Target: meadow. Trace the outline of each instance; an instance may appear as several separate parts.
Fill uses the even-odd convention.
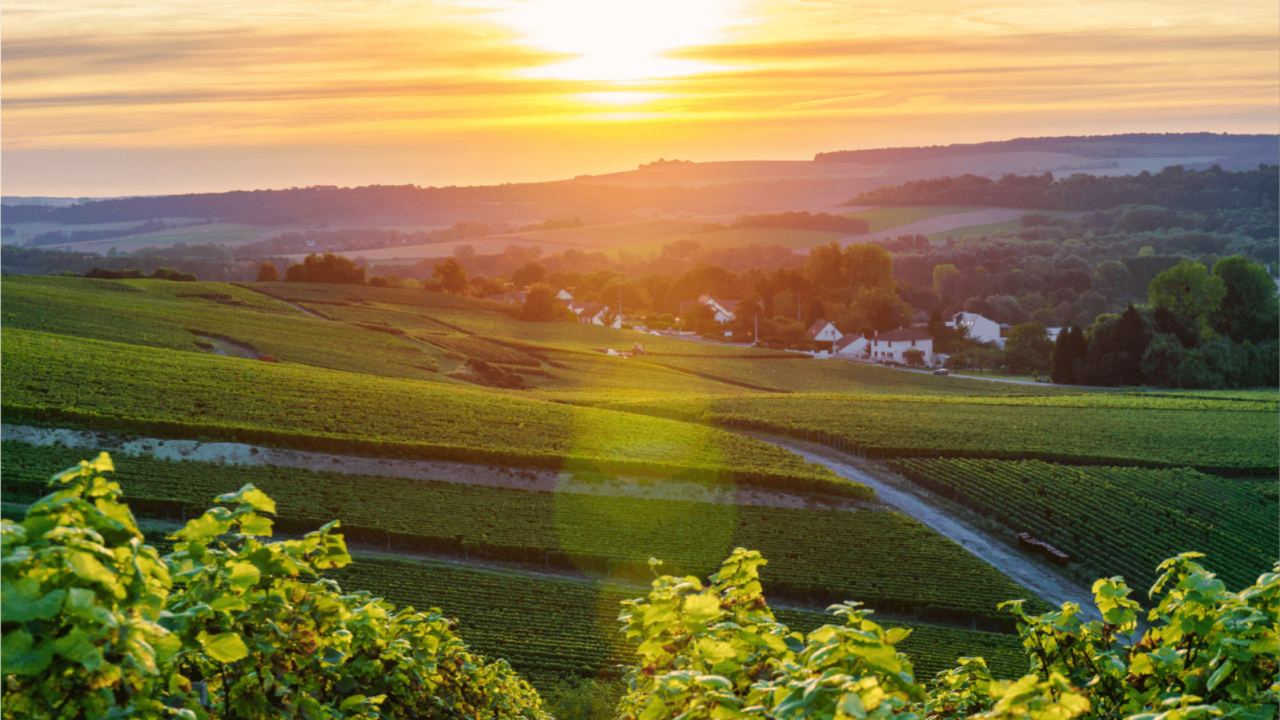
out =
[[[982,209],[974,206],[923,206],[919,207],[880,207],[848,214],[847,216],[865,220],[871,224],[868,232],[877,233],[904,225],[936,217],[972,211]]]

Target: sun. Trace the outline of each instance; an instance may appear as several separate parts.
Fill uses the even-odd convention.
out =
[[[572,56],[566,60],[524,70],[520,74],[533,78],[624,83],[692,75],[717,69],[713,64],[694,60],[665,57],[672,50],[716,42],[735,21],[742,0],[647,0],[643,2],[610,2],[606,0],[528,0],[495,13],[495,19],[520,35],[519,42],[544,51]]]

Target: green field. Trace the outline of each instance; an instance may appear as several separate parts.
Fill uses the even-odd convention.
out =
[[[734,248],[755,245],[764,246],[779,245],[794,250],[804,249],[849,237],[848,233],[795,229],[757,228],[734,228],[721,231],[692,234],[666,239],[661,239],[614,248],[606,253],[615,256],[623,252],[646,255],[660,252],[663,246],[677,240],[691,240],[698,243],[700,249]]]
[[[858,495],[871,492],[773,446],[714,429],[655,419],[413,381],[87,340],[6,328],[3,332],[6,420],[74,422],[98,429],[179,438],[215,437],[304,449],[545,467],[590,463],[624,471],[664,476],[691,472],[711,482],[734,480],[794,489],[815,489]],[[146,368],[145,372],[120,374],[125,367]]]
[[[152,517],[180,518],[202,512],[212,498],[251,483],[276,500],[282,530],[301,534],[337,517],[348,537],[403,552],[442,552],[531,565],[574,569],[642,581],[650,577],[648,558],[663,558],[667,574],[707,576],[737,547],[751,547],[774,559],[763,577],[769,590],[822,605],[854,598],[880,610],[941,620],[977,621],[1002,627],[996,603],[1028,592],[914,519],[879,509],[848,511],[705,503],[514,489],[415,479],[315,472],[281,467],[237,467],[117,456],[115,474],[137,512]],[[0,462],[5,476],[5,502],[31,502],[44,494],[49,468],[70,466],[97,451],[33,446],[6,440]]]
[[[1017,232],[1024,229],[1020,219],[1002,222],[961,227],[946,231],[932,234],[925,236],[931,241],[936,242],[943,241],[950,237],[958,240],[970,237],[982,237],[1007,232]]]
[[[845,216],[866,220],[871,224],[868,232],[875,233],[880,232],[904,225],[941,216],[974,211],[983,208],[970,206],[925,206],[921,207],[880,207],[849,214]]]
[[[752,429],[832,442],[874,457],[938,456],[1036,459],[1073,464],[1135,463],[1156,466],[1187,466],[1222,472],[1274,476],[1277,471],[1277,403],[1269,401],[1241,401],[1186,398],[1175,395],[1131,395],[1105,394],[1041,397],[1016,397],[772,395],[713,399],[682,399],[610,405],[616,409]]]
[[[1090,575],[1123,575],[1136,589],[1150,587],[1156,578],[1155,567],[1163,560],[1193,547],[1206,554],[1205,564],[1235,591],[1249,585],[1275,564],[1280,526],[1276,481],[1245,482],[1220,478],[1186,470],[1158,470],[1105,467],[1074,468],[1029,461],[919,459],[890,461],[889,466],[914,482],[1001,522],[1019,532],[1029,532],[1087,564]]]
[[[481,655],[507,658],[514,668],[544,688],[561,678],[594,677],[610,680],[620,677],[622,666],[633,664],[633,656],[622,643],[618,620],[621,601],[643,596],[645,588],[593,583],[585,583],[499,571],[469,569],[436,562],[360,556],[354,564],[332,574],[347,589],[367,590],[396,603],[422,608],[437,607],[459,620],[460,635]],[[906,622],[886,621],[885,625],[911,628],[913,633],[898,647],[914,660],[916,677],[925,680],[954,665],[958,656],[984,655],[996,675],[1013,678],[1025,672],[1025,657],[1015,636]],[[833,621],[832,615],[782,607],[774,600],[776,618],[793,629],[806,632]]]

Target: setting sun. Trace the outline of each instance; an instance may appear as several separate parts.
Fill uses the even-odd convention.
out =
[[[664,53],[682,48],[716,43],[732,23],[741,3],[733,0],[712,0],[701,2],[682,0],[656,0],[644,3],[613,3],[594,0],[534,0],[497,12],[496,19],[522,36],[519,41],[539,50],[565,55],[566,59],[521,71],[525,77],[622,82],[684,76],[715,70],[718,66],[710,62],[665,57]]]

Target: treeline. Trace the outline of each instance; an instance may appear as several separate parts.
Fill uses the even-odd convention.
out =
[[[31,247],[95,241],[143,234],[173,229],[179,226],[159,220],[152,219],[132,227],[106,230],[91,230],[66,232],[62,231],[54,231],[37,234],[27,241],[26,245]]]
[[[1161,157],[1230,157],[1244,154],[1272,157],[1280,156],[1280,135],[1222,135],[1210,133],[1138,133],[1102,136],[1072,136],[1016,139],[1004,141],[938,146],[873,149],[816,153],[815,162],[863,163],[894,163],[993,153],[1026,152],[1061,153],[1096,159]]]
[[[1274,214],[1280,187],[1280,165],[1267,165],[1251,171],[1228,172],[1216,167],[1203,171],[1188,171],[1179,166],[1171,166],[1156,174],[1145,172],[1132,176],[1102,177],[1080,174],[1057,180],[1049,173],[1037,176],[1006,175],[997,181],[974,175],[931,179],[884,187],[857,195],[846,205],[918,206],[939,205],[991,206],[1045,210],[1086,211],[1107,209],[1123,205],[1154,205],[1177,211],[1208,212],[1246,208],[1269,209]]]

